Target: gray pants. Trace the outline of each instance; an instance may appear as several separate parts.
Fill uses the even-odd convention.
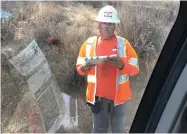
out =
[[[125,104],[122,104],[114,107],[114,102],[110,100],[103,98],[101,98],[101,100],[100,104],[101,110],[100,112],[96,114],[92,112],[93,118],[93,124],[92,133],[107,133],[108,131],[109,121],[111,125],[112,133],[125,133]]]

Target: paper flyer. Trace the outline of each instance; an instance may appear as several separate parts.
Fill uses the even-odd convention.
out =
[[[112,57],[117,57],[117,56],[115,53],[114,55],[102,56],[88,57],[85,58],[85,61],[86,63],[99,64],[105,61],[107,58]]]

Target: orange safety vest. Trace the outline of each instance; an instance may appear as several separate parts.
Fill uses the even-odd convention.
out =
[[[133,57],[128,57],[128,56],[126,52],[127,47],[125,43],[127,40],[119,36],[117,36],[117,49],[118,49],[117,53],[118,55],[123,61],[127,67],[124,67],[124,69],[120,70],[116,68],[116,93],[114,103],[115,106],[118,105],[125,103],[126,101],[132,97],[132,92],[130,86],[128,71],[130,69],[131,73],[134,75],[138,73],[139,73],[139,68],[138,59],[136,53],[132,47],[130,46],[128,46],[130,51],[128,51],[128,54],[132,56]],[[86,93],[86,99],[88,103],[94,104],[95,102],[95,97],[97,86],[97,66],[94,66],[87,74],[87,84],[88,82]],[[97,36],[93,36],[93,37],[88,38],[86,42],[85,41],[86,45],[85,49],[82,50],[80,50],[85,52],[85,55],[79,56],[78,57],[77,61],[77,65],[81,65],[85,63],[84,59],[85,57],[89,57],[96,56],[96,44]]]

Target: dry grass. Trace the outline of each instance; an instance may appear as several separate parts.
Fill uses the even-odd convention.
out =
[[[55,74],[60,85],[64,87],[69,85],[71,89],[79,87],[82,82],[78,82],[73,78],[75,77],[79,79],[75,71],[75,64],[79,49],[82,43],[90,36],[97,34],[96,23],[93,23],[93,20],[96,15],[96,10],[91,7],[93,6],[85,6],[81,4],[76,4],[76,6],[72,3],[66,3],[66,6],[59,4],[58,5],[54,2],[34,2],[32,6],[28,4],[26,7],[23,7],[18,10],[14,12],[13,16],[9,18],[10,19],[2,24],[2,29],[5,31],[1,34],[3,35],[2,42],[2,46],[6,46],[11,39],[12,42],[21,41],[23,45],[32,41],[32,39],[36,39],[36,40],[49,60],[52,69]],[[46,41],[49,35],[53,36],[55,40],[51,45]],[[7,35],[10,34],[11,38]]]

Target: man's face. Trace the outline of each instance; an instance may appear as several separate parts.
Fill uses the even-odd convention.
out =
[[[110,23],[100,22],[98,26],[100,33],[103,39],[111,39],[113,37],[115,29],[115,24],[114,23]]]

